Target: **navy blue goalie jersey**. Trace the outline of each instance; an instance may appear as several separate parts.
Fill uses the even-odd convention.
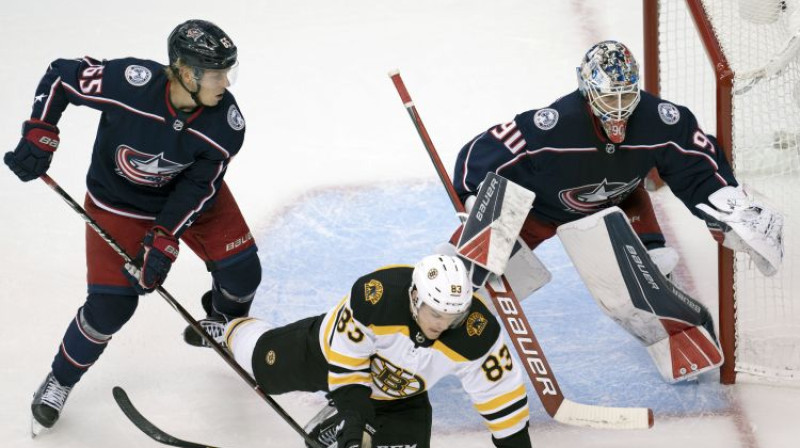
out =
[[[201,107],[190,113],[175,110],[169,99],[169,82],[164,65],[153,61],[132,58],[98,61],[87,57],[82,59],[60,59],[52,62],[37,89],[31,117],[56,126],[68,104],[83,105],[99,110],[101,114],[87,177],[87,188],[92,201],[101,208],[125,216],[153,221],[176,235],[180,235],[212,203],[221,185],[228,163],[241,147],[246,125],[232,94],[226,91],[217,106]]]
[[[710,194],[727,185],[737,185],[730,166],[715,139],[702,131],[690,110],[642,91],[640,102],[628,121],[626,136],[622,143],[614,144],[607,137],[580,92],[576,90],[543,109],[535,109],[519,114],[509,123],[498,125],[477,136],[460,150],[454,172],[454,186],[462,200],[476,193],[487,172],[494,172],[536,193],[532,214],[540,219],[558,224],[571,221],[620,203],[641,184],[651,169],[655,168],[672,190],[694,213],[696,204],[706,201]]]

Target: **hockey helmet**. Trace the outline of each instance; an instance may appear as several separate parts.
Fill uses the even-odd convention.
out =
[[[469,309],[472,301],[472,286],[469,274],[463,262],[458,257],[438,254],[425,257],[415,265],[412,275],[412,281],[409,291],[412,313],[415,319],[418,317],[418,312],[423,304],[427,305],[437,312],[456,316],[453,321],[453,326],[460,325]],[[417,294],[413,294],[415,289]]]
[[[629,49],[622,43],[610,39],[596,44],[588,50],[577,70],[578,80],[580,90],[589,103],[594,115],[598,117],[607,135],[612,142],[619,143],[624,140],[628,119],[640,101],[639,68],[637,63]]]
[[[201,69],[208,69],[223,70],[233,67],[237,62],[237,48],[230,37],[216,25],[208,21],[192,19],[180,24],[171,32],[168,38],[169,65],[174,65],[178,59],[189,66]]]

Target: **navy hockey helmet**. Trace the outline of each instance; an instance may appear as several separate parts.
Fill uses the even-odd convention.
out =
[[[168,38],[168,44],[169,62],[172,67],[178,59],[189,66],[201,69],[227,69],[235,65],[237,61],[237,48],[230,37],[221,29],[210,21],[192,19],[180,24],[171,32]]]
[[[619,144],[624,139],[628,119],[640,101],[639,72],[639,67],[631,52],[624,44],[611,40],[598,43],[588,50],[577,70],[580,91],[588,101],[593,112],[600,120],[604,129],[610,140]]]

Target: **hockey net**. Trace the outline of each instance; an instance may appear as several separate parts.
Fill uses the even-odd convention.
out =
[[[706,132],[716,134],[729,156],[738,180],[759,199],[781,211],[785,217],[784,239],[785,255],[782,271],[772,277],[763,277],[745,255],[732,255],[728,250],[720,250],[720,335],[727,360],[720,379],[725,383],[740,381],[776,382],[800,386],[800,235],[800,60],[800,0],[644,0],[645,54],[646,89],[676,103],[686,105],[696,114],[701,126]]]

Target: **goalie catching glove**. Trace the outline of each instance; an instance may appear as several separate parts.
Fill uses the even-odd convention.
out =
[[[766,276],[774,275],[780,267],[783,257],[783,217],[779,212],[771,210],[757,202],[740,187],[727,186],[717,191],[709,196],[708,201],[711,205],[702,203],[695,206],[706,215],[709,222],[720,226],[724,233],[723,246],[735,251],[743,251],[749,254],[759,270]]]

